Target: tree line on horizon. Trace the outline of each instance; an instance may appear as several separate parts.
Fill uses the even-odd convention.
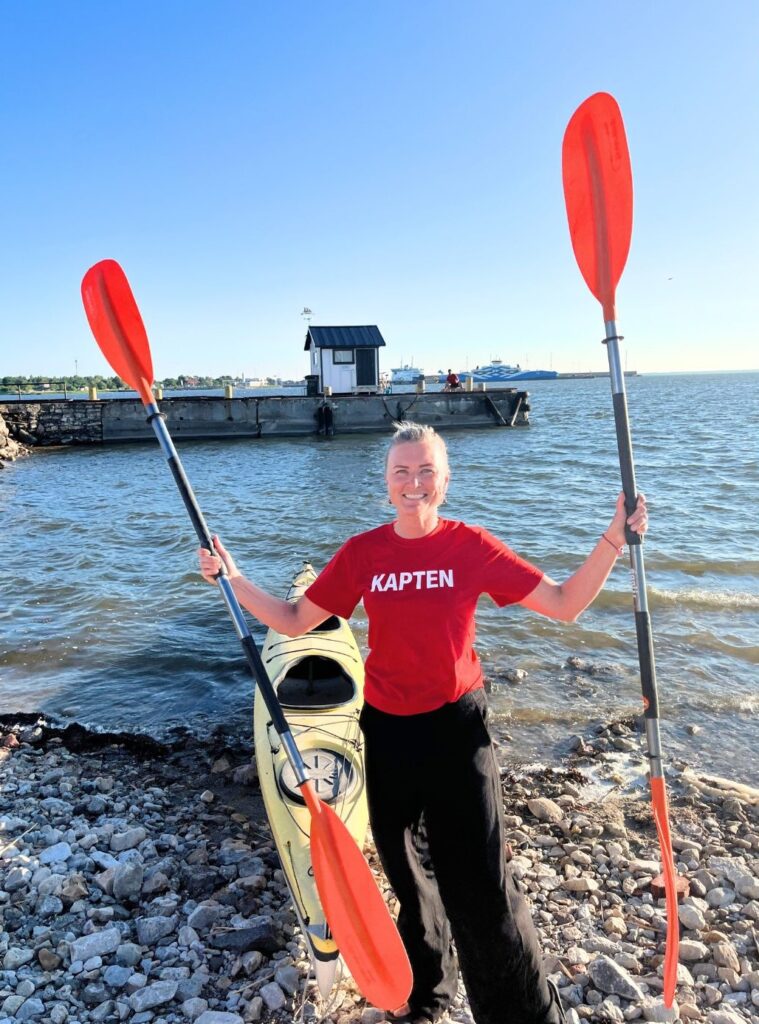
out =
[[[132,390],[117,376],[92,375],[88,376],[75,375],[63,377],[56,377],[41,375],[30,375],[28,376],[3,376],[0,380],[0,386],[6,390],[39,390],[47,386],[55,390],[84,390],[92,385],[103,391]],[[176,377],[168,377],[154,382],[165,389],[194,387],[203,388],[215,388],[222,387],[233,382],[234,378],[230,375],[215,377],[186,374],[181,374]]]

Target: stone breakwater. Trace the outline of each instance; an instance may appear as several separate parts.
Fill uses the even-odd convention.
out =
[[[61,446],[98,443],[102,442],[102,402],[45,400],[41,401],[23,401],[0,404],[0,416],[12,440],[31,447],[44,446]]]
[[[26,453],[26,449],[12,434],[2,414],[0,414],[0,469],[3,468],[4,461],[12,461]]]
[[[23,724],[7,720],[0,728],[0,1024],[28,1021],[58,1024],[127,1021],[137,1024],[239,1024],[258,1020],[377,1024],[386,1015],[364,1003],[349,978],[343,978],[326,1004],[319,1000],[263,810],[249,748],[218,736],[206,746],[188,739],[169,747],[133,738],[94,735],[73,727],[61,732],[30,720]],[[759,1014],[759,792],[673,766],[670,786],[677,865],[689,891],[680,905],[681,955],[676,1006],[666,1010],[661,997],[666,912],[656,886],[657,846],[646,788],[640,778],[641,753],[637,736],[627,723],[615,723],[589,740],[576,738],[569,762],[558,768],[502,769],[506,829],[514,877],[531,902],[549,973],[557,983],[569,1021],[707,1021],[711,1024],[743,1024]],[[463,987],[449,1013],[457,1024],[472,1024]],[[370,844],[365,851],[376,868],[376,857]],[[495,741],[500,754],[505,748],[503,735]]]

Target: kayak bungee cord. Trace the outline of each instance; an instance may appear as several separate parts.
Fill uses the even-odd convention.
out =
[[[330,929],[358,987],[372,1004],[391,1011],[405,1002],[411,990],[412,974],[406,951],[369,866],[347,828],[334,811],[318,797],[303,762],[223,564],[217,582],[245,654],[245,658],[279,734],[294,776],[311,816],[311,855],[317,889]],[[89,268],[82,281],[82,296],[88,321],[98,345],[115,373],[139,394],[148,414],[147,418],[158,439],[202,547],[213,550],[212,538],[152,392],[153,378],[152,357],[143,321],[125,274],[117,262],[106,259]]]
[[[591,292],[602,305],[609,365],[618,452],[627,514],[631,515],[638,503],[624,379],[619,353],[620,336],[616,324],[615,291],[626,262],[631,239],[633,198],[631,166],[622,116],[614,97],[606,93],[596,93],[582,103],[570,120],[563,139],[562,158],[563,184],[571,239],[577,263]],[[665,1006],[672,1007],[677,977],[679,942],[679,925],[677,905],[677,879],[673,857],[660,737],[658,700],[654,655],[641,536],[625,527],[629,552],[653,812],[660,847],[665,887],[667,922],[663,991]]]

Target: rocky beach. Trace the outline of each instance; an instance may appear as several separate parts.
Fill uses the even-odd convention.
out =
[[[376,1024],[386,1015],[365,1003],[347,975],[325,1003],[318,995],[263,810],[250,747],[218,730],[204,742],[183,735],[164,745],[136,736],[91,733],[74,725],[60,731],[31,716],[3,718],[0,735],[0,1024],[29,1021],[56,1024],[116,1021],[150,1024],[328,1021],[338,1024]],[[574,737],[574,751],[562,765],[516,767],[508,761],[508,735],[495,733],[502,769],[506,830],[513,874],[530,901],[542,941],[547,972],[557,982],[569,1021],[708,1021],[712,1024],[735,1024],[759,1018],[759,791],[695,773],[682,764],[669,765],[668,777],[677,868],[682,880],[680,969],[675,1006],[665,1009],[661,995],[666,915],[658,881],[658,849],[645,780],[641,777],[642,747],[634,722],[616,722],[587,737]],[[449,1017],[459,1024],[472,1022],[462,986]],[[393,907],[370,841],[365,851]]]

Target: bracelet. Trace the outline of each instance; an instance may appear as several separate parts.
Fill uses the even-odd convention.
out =
[[[616,553],[617,557],[623,556],[624,551],[624,546],[617,547],[606,535],[605,533],[602,533],[602,537],[607,543],[613,547]]]

